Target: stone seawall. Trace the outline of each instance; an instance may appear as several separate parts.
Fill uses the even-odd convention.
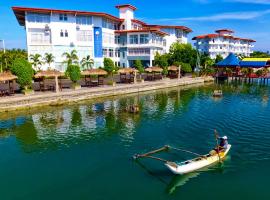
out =
[[[37,93],[33,95],[29,96],[21,96],[23,95],[8,97],[0,98],[0,112],[5,112],[23,109],[30,109],[33,107],[49,106],[53,106],[71,103],[90,99],[101,98],[112,96],[122,95],[148,91],[155,90],[172,87],[204,83],[205,82],[213,81],[214,79],[210,77],[205,78],[201,77],[199,78],[183,78],[179,80],[171,80],[167,79],[159,81],[153,82],[149,82],[134,84],[129,84],[112,86],[108,86],[93,88],[86,88],[78,90],[71,90],[63,91],[59,93],[52,93],[48,92],[44,93]]]

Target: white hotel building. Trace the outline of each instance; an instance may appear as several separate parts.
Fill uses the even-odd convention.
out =
[[[195,44],[194,44],[198,51],[209,54],[211,58],[215,59],[217,55],[221,55],[224,59],[226,57],[230,54],[228,53],[233,53],[237,55],[246,56],[244,57],[249,57],[252,52],[254,52],[250,49],[255,46],[252,44],[257,41],[251,39],[241,38],[233,36],[234,31],[226,29],[220,29],[222,30],[217,30],[215,34],[210,34],[197,36],[192,39],[196,41]]]
[[[126,5],[119,5],[115,7],[119,10],[119,18],[106,13],[63,10],[34,8],[16,7],[12,7],[14,13],[20,25],[25,27],[27,39],[27,43],[28,55],[37,54],[44,56],[45,53],[51,53],[55,56],[55,61],[51,66],[57,70],[64,71],[66,66],[63,64],[64,58],[62,55],[65,52],[70,52],[74,49],[76,49],[80,60],[88,55],[95,60],[95,67],[103,66],[103,59],[107,57],[112,59],[116,65],[123,67],[131,67],[136,59],[142,60],[144,66],[151,66],[157,51],[161,54],[169,51],[171,44],[175,42],[187,43],[187,35],[192,30],[183,26],[150,25],[134,18],[134,11],[137,9],[133,6],[128,4]],[[49,67],[44,64],[43,69]]]

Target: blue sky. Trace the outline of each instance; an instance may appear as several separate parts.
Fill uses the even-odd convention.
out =
[[[255,43],[255,50],[260,50],[265,51],[270,50],[270,0],[166,0],[114,0],[51,0],[41,1],[35,0],[8,0],[0,2],[0,17],[1,21],[0,30],[0,39],[5,39],[7,48],[26,48],[25,33],[24,28],[19,26],[11,9],[12,6],[19,6],[47,8],[65,9],[106,12],[118,16],[118,11],[113,7],[117,4],[132,4],[138,8],[135,14],[136,18],[146,21],[147,23],[158,24],[181,25],[187,26],[193,30],[189,37],[189,43],[192,37],[197,35],[211,33],[220,28],[228,28],[234,30],[236,36],[254,39],[258,42]]]

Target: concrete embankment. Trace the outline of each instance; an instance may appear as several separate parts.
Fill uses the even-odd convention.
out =
[[[214,79],[210,77],[203,78],[202,76],[198,78],[183,78],[179,80],[171,80],[167,79],[159,81],[153,82],[149,82],[134,84],[121,84],[114,86],[106,86],[94,88],[85,88],[78,90],[69,90],[63,91],[59,93],[45,92],[47,93],[40,92],[29,96],[17,95],[9,97],[4,97],[0,98],[0,112],[5,112],[24,109],[31,109],[32,107],[53,106],[79,102],[80,101],[91,99],[102,98],[112,96],[122,95],[155,90],[172,87],[197,84],[213,81]]]

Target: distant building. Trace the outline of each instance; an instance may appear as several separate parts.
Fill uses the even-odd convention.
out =
[[[142,60],[144,66],[151,66],[157,51],[161,54],[168,52],[172,43],[176,42],[183,43],[187,43],[187,35],[192,30],[183,26],[178,26],[150,25],[134,18],[134,13],[136,7],[129,5],[119,5],[115,7],[119,10],[119,18],[106,13],[48,9],[35,8],[15,7],[12,8],[20,25],[25,27],[26,33],[28,54],[41,54],[43,57],[45,53],[52,53],[55,57],[55,61],[51,66],[60,71],[64,71],[66,66],[63,63],[64,59],[61,55],[65,52],[70,52],[76,48],[80,60],[89,54],[95,61],[95,67],[102,66],[104,57],[108,57],[112,59],[117,66],[126,67],[132,67],[135,60]],[[43,69],[49,67],[44,64]]]
[[[224,59],[226,57],[230,54],[228,53],[233,53],[237,55],[240,55],[248,57],[253,51],[250,49],[255,46],[252,44],[257,41],[254,40],[236,37],[232,34],[235,33],[231,30],[225,29],[220,29],[222,30],[217,30],[215,34],[210,34],[197,36],[192,39],[196,41],[194,45],[200,52],[209,54],[211,58],[216,58],[217,55],[221,55]]]

